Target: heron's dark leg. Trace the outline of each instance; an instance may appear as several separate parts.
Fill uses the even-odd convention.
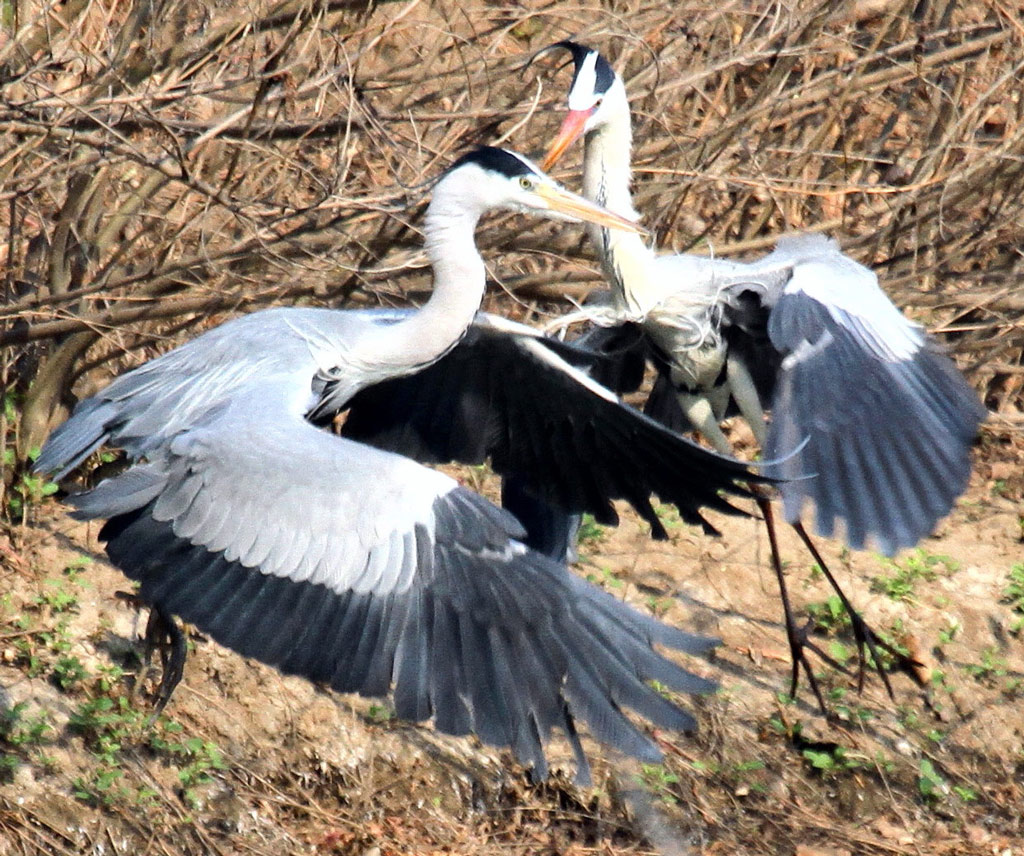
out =
[[[852,631],[857,645],[859,663],[858,674],[858,693],[863,690],[866,667],[865,648],[869,652],[890,698],[896,699],[886,669],[882,663],[878,649],[882,649],[892,657],[895,663],[895,668],[907,673],[918,685],[922,685],[917,670],[921,665],[918,661],[900,652],[876,634],[851,603],[830,571],[801,522],[797,520],[792,525],[839,598],[851,622]]]
[[[770,497],[758,485],[752,485],[751,489],[762,515],[768,532],[772,563],[779,586],[792,662],[790,696],[795,697],[798,685],[800,670],[803,665],[810,686],[824,715],[828,716],[828,710],[806,652],[810,650],[834,668],[849,675],[848,670],[808,640],[808,633],[812,623],[810,621],[801,628],[797,627],[789,597],[782,566]]]
[[[157,690],[154,716],[159,715],[165,707],[183,676],[187,652],[186,640],[184,634],[177,624],[173,616],[166,612],[158,605],[152,605],[145,635],[147,666],[155,648],[159,648],[163,673]]]

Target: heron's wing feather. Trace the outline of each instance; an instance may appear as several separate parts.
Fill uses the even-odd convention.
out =
[[[174,438],[160,453],[73,499],[80,517],[110,517],[101,534],[113,562],[141,585],[141,597],[194,623],[223,644],[276,667],[348,691],[378,696],[393,689],[397,714],[416,721],[434,716],[441,731],[477,734],[488,743],[512,747],[519,759],[545,773],[543,743],[555,726],[573,731],[572,718],[586,721],[595,736],[641,758],[657,758],[657,748],[622,712],[630,707],[664,728],[692,728],[691,715],[664,700],[647,682],[655,680],[682,691],[705,691],[713,686],[654,652],[654,642],[691,652],[704,651],[714,642],[677,631],[637,612],[515,541],[520,528],[510,516],[446,477],[405,459],[320,431],[299,418],[240,397],[208,425]]]
[[[779,372],[766,453],[780,462],[768,472],[792,480],[781,486],[788,519],[797,519],[805,500],[814,501],[817,530],[830,537],[837,520],[843,520],[847,542],[856,549],[872,539],[886,554],[913,545],[929,533],[966,486],[970,471],[970,446],[985,412],[972,389],[945,354],[917,327],[906,320],[881,292],[873,273],[836,252],[842,263],[818,259],[798,264],[771,314],[768,330],[772,343],[785,356]],[[806,441],[799,453],[785,457]]]
[[[293,410],[304,411],[315,399],[311,384],[316,375],[343,361],[345,344],[374,322],[374,316],[364,312],[343,312],[301,307],[279,307],[235,318],[115,379],[98,394],[79,403],[72,416],[49,436],[35,467],[59,479],[107,441],[120,446],[134,460],[162,447],[179,433],[218,418],[220,411],[243,390],[273,384],[275,393],[288,392]]]
[[[552,340],[546,345],[572,365],[583,370],[599,384],[621,395],[635,392],[643,383],[649,351],[647,340],[641,324],[626,321],[610,326],[594,326],[573,341],[568,348],[557,340]]]
[[[347,436],[426,461],[480,463],[489,458],[497,474],[518,476],[531,492],[570,512],[591,511],[601,523],[617,521],[610,499],[625,498],[649,521],[656,534],[665,533],[651,506],[652,493],[677,506],[685,520],[711,527],[700,515],[701,507],[735,511],[719,492],[745,493],[736,482],[752,478],[743,464],[708,451],[680,437],[626,405],[560,356],[563,346],[530,334],[509,334],[478,325],[443,360],[413,376],[392,380],[354,396],[343,432]]]

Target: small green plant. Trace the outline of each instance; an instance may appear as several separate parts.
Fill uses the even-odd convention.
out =
[[[1019,635],[1024,628],[1024,562],[1013,564],[1007,577],[1007,584],[1003,592],[1002,602],[1009,603],[1013,611],[1019,613],[1009,631],[1015,635]]]
[[[1006,676],[1008,667],[1005,658],[1001,657],[995,647],[990,646],[983,649],[979,663],[966,665],[964,669],[978,681],[989,681]]]
[[[934,804],[949,794],[950,788],[944,779],[935,768],[933,762],[926,758],[922,758],[919,764],[918,781],[919,792],[926,802]]]
[[[681,528],[683,524],[683,522],[675,505],[659,503],[655,505],[655,512],[660,521],[666,529],[670,531]]]
[[[69,656],[63,656],[58,658],[53,667],[52,672],[53,678],[61,689],[67,691],[73,688],[90,676],[88,671],[78,658]]]
[[[818,771],[823,775],[834,775],[851,770],[858,769],[864,766],[862,760],[848,756],[846,748],[838,745],[827,749],[818,749],[804,748],[800,753],[811,768]]]
[[[829,656],[841,665],[845,665],[852,656],[851,650],[845,645],[837,640],[831,640],[828,647],[828,652]]]
[[[814,620],[817,630],[827,633],[835,633],[850,626],[849,616],[839,597],[831,594],[825,601],[808,603],[807,608],[808,615]]]
[[[578,535],[578,543],[580,547],[591,546],[595,545],[604,537],[605,527],[598,523],[591,513],[584,513],[579,526]]]
[[[107,764],[102,764],[83,776],[76,777],[73,783],[73,791],[76,798],[91,805],[104,806],[108,807],[127,800],[130,795],[130,789],[118,783],[125,773],[121,770]]]
[[[670,598],[653,595],[648,595],[646,599],[646,603],[651,613],[658,617],[663,617],[671,608],[674,601]]]
[[[18,522],[26,522],[29,508],[40,503],[45,497],[53,494],[59,489],[57,484],[29,471],[21,473],[9,487],[6,498],[7,514],[10,520]],[[5,467],[14,465],[13,449],[6,449],[4,456]],[[28,460],[33,463],[39,455],[39,449],[35,448],[29,451]]]
[[[46,579],[43,583],[44,589],[35,599],[35,605],[45,607],[56,613],[70,611],[78,602],[78,596],[66,586],[66,581],[62,579]]]
[[[888,559],[884,560],[884,566],[890,570],[890,574],[873,577],[871,585],[872,591],[884,594],[891,599],[899,601],[909,601],[915,599],[917,583],[921,581],[933,581],[940,572],[951,574],[959,569],[959,563],[948,556],[930,554],[919,548],[901,564]]]
[[[0,741],[12,747],[18,748],[39,745],[45,742],[46,735],[53,731],[48,715],[44,710],[33,716],[26,716],[27,702],[20,702],[0,712]]]
[[[587,574],[587,579],[596,585],[600,585],[606,588],[613,589],[622,589],[624,586],[624,582],[615,576],[611,569],[606,566],[599,566],[596,571]]]
[[[940,644],[945,645],[951,643],[956,637],[962,626],[958,620],[950,617],[948,627],[939,631],[938,635]]]
[[[373,703],[369,705],[367,716],[373,722],[379,724],[387,723],[395,718],[395,714],[389,705]]]
[[[48,714],[44,710],[32,716],[25,713],[28,707],[27,702],[19,702],[10,707],[0,711],[0,781],[9,780],[19,765],[28,759],[41,762],[44,757],[37,749],[47,741],[48,736],[53,730]]]
[[[973,789],[969,787],[954,785],[951,790],[964,802],[972,802],[977,801],[978,797],[977,792]]]
[[[642,774],[638,778],[640,783],[644,785],[660,799],[667,804],[675,804],[679,801],[673,792],[673,786],[679,783],[679,777],[665,768],[662,764],[642,764]]]
[[[219,749],[215,744],[197,737],[186,739],[181,745],[183,749],[181,755],[188,762],[179,769],[178,777],[183,789],[183,796],[186,803],[195,809],[196,803],[193,789],[212,780],[214,771],[224,771],[226,767]]]
[[[177,766],[182,798],[192,808],[196,805],[195,788],[211,779],[215,771],[225,769],[222,753],[214,743],[198,737],[184,737],[182,725],[162,716],[153,721],[148,712],[135,707],[126,695],[100,695],[82,702],[70,716],[69,728],[81,736],[94,758],[96,766],[74,781],[75,796],[80,800],[99,806],[125,805],[138,807],[152,805],[159,795],[148,786],[136,784],[125,772],[123,757],[126,750],[147,749]],[[106,686],[113,690],[119,686],[121,676],[120,669],[112,667],[103,670],[94,680],[93,689]]]

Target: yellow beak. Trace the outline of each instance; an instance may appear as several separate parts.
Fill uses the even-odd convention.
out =
[[[548,205],[551,210],[576,220],[589,222],[605,227],[642,234],[644,230],[639,225],[616,214],[556,184],[543,183],[536,186],[535,191]]]
[[[548,172],[568,147],[574,143],[584,132],[585,123],[591,114],[592,110],[570,110],[564,119],[558,134],[552,143],[541,165],[542,170]]]

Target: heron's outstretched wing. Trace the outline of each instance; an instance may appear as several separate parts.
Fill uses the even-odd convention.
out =
[[[113,562],[141,585],[141,597],[194,623],[224,645],[290,673],[370,696],[393,691],[397,715],[412,720],[434,719],[437,729],[454,734],[476,733],[487,744],[511,747],[518,759],[545,775],[543,744],[555,726],[566,730],[582,758],[572,721],[585,721],[595,737],[637,757],[655,759],[659,750],[622,712],[629,707],[663,728],[691,728],[692,718],[647,685],[652,679],[683,692],[704,692],[713,686],[652,651],[653,642],[693,653],[708,649],[714,642],[675,630],[637,612],[517,542],[518,524],[508,515],[446,477],[404,458],[339,438],[268,405],[264,390],[248,399],[242,394],[200,428],[184,432],[124,473],[72,499],[81,518],[109,518],[101,533]]]
[[[780,243],[779,252],[794,254],[793,274],[773,305],[767,329],[773,344],[784,356],[776,385],[766,455],[780,462],[766,471],[792,480],[781,485],[787,518],[796,520],[806,499],[813,500],[818,533],[831,537],[837,520],[844,522],[846,540],[853,548],[862,548],[870,538],[888,555],[925,538],[966,487],[970,472],[970,447],[986,411],[952,362],[924,332],[901,314],[881,290],[873,272],[841,254],[832,242],[803,239]],[[786,459],[783,455],[807,440],[801,452]]]
[[[652,493],[677,507],[685,520],[715,530],[700,514],[703,507],[740,514],[721,494],[747,495],[740,482],[760,480],[740,462],[716,454],[682,438],[622,402],[569,361],[583,366],[590,357],[572,346],[539,337],[533,330],[484,318],[472,327],[463,341],[439,362],[415,375],[385,382],[354,396],[343,430],[344,435],[424,461],[478,463],[490,459],[495,471],[502,476],[515,475],[528,490],[569,512],[591,511],[600,522],[614,524],[618,519],[610,500],[626,498],[649,523],[656,538],[666,534],[651,504]]]

